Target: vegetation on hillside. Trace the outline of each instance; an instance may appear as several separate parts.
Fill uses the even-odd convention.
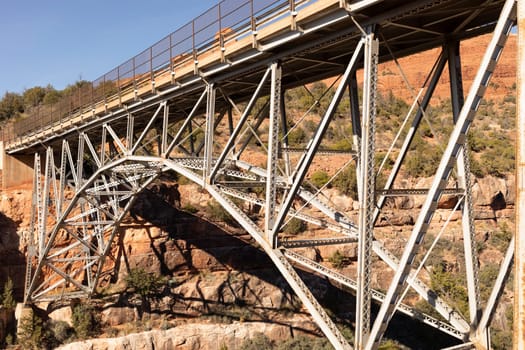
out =
[[[511,96],[498,102],[488,100],[481,103],[475,120],[470,129],[467,139],[471,164],[471,171],[476,177],[493,176],[502,177],[514,171],[514,129],[515,99]],[[415,135],[401,171],[411,177],[429,177],[435,173],[450,134],[454,125],[450,100],[446,99],[428,107]],[[301,115],[296,124],[290,123],[291,130],[288,136],[289,147],[304,147],[317,129],[319,119],[326,109],[329,99],[334,93],[334,88],[328,88],[323,82],[317,82],[308,88],[302,87],[286,90],[286,103],[291,115]],[[380,163],[410,109],[408,103],[397,96],[390,90],[387,94],[378,93],[376,125],[376,154]],[[349,152],[352,148],[352,128],[349,107],[349,97],[345,96],[331,122],[324,139],[322,148]],[[344,180],[344,184],[336,181],[333,185],[347,195],[354,196],[353,185]],[[317,186],[328,182],[327,174],[315,173],[311,181]],[[414,111],[396,143],[398,149],[413,119]],[[387,164],[392,164],[397,154],[393,153],[389,157]],[[355,173],[355,169],[348,169],[342,177]]]
[[[11,120],[26,116],[33,108],[40,107],[50,106],[58,102],[65,97],[70,97],[78,95],[81,90],[86,88],[92,84],[84,80],[80,80],[72,84],[61,90],[55,89],[51,84],[44,87],[38,86],[26,89],[23,93],[10,92],[6,92],[0,100],[0,122]]]

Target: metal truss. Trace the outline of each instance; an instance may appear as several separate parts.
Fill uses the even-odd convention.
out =
[[[432,68],[421,95],[416,96],[403,139],[395,144],[397,158],[389,171],[384,188],[376,189],[376,114],[378,63],[381,46],[389,45],[378,26],[355,24],[361,29],[347,59],[332,96],[323,107],[307,145],[290,145],[289,134],[310,112],[312,107],[298,120],[286,106],[286,90],[301,84],[290,80],[287,65],[277,58],[264,62],[265,70],[246,71],[250,78],[242,94],[228,88],[228,79],[205,80],[185,94],[167,94],[145,101],[140,108],[132,108],[81,129],[76,140],[69,139],[47,146],[45,150],[35,154],[35,174],[25,298],[26,303],[89,296],[111,281],[116,272],[120,226],[139,194],[163,173],[175,172],[203,187],[255,239],[293,289],[322,331],[337,350],[352,348],[295,268],[328,277],[337,286],[355,291],[356,299],[355,314],[356,334],[354,347],[358,349],[376,349],[397,310],[470,346],[474,343],[489,347],[484,340],[514,256],[509,248],[489,300],[483,305],[480,299],[475,234],[473,221],[469,162],[465,138],[515,18],[514,1],[508,0],[505,5],[470,92],[464,100],[462,90],[460,57],[457,39],[444,42],[441,54]],[[421,272],[419,251],[442,194],[453,194],[460,197],[469,310],[469,318],[465,317],[427,285],[428,275]],[[437,84],[448,63],[454,126],[431,187],[427,189],[394,189],[399,173]],[[334,153],[355,165],[358,188],[359,214],[356,221],[327,199],[325,188],[317,189],[309,183],[317,157],[331,157]],[[381,216],[388,197],[424,195],[426,199],[401,253],[390,251],[380,237],[376,223]],[[326,262],[312,260],[304,256],[300,248],[317,248],[328,245],[357,245],[357,268],[355,273],[342,273]],[[351,127],[352,152],[329,151],[327,133],[347,92],[351,111],[345,120]],[[443,319],[438,319],[420,312],[404,298],[408,289],[430,304]],[[386,293],[378,292],[372,282],[371,275],[389,269],[394,273]],[[295,235],[286,234],[285,227],[291,220],[302,220],[308,229]],[[446,188],[451,172],[456,168],[458,188]],[[375,319],[371,312],[372,300],[381,306]],[[355,72],[363,67],[363,81],[360,87]],[[321,96],[315,96],[315,107],[320,104]],[[260,208],[258,213],[248,210],[254,206]],[[360,1],[364,9],[369,1]]]

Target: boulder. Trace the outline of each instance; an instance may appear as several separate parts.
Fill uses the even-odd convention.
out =
[[[139,319],[137,311],[135,307],[128,307],[123,306],[119,307],[108,307],[103,310],[101,314],[102,317],[101,320],[104,324],[111,326],[115,326],[135,321]]]

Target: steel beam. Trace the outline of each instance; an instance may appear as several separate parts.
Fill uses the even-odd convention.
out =
[[[213,134],[215,130],[215,101],[216,91],[215,87],[213,83],[210,83],[207,88],[206,120],[204,135],[204,166],[203,177],[206,183],[210,183],[210,177],[212,168],[213,146]],[[198,153],[201,151],[197,151]]]
[[[362,134],[359,166],[360,170],[358,174],[360,179],[359,221],[358,264],[357,271],[356,316],[355,349],[362,349],[368,338],[371,314],[371,264],[374,223],[373,215],[375,207],[375,174],[374,170],[375,162],[375,128],[376,104],[378,49],[378,40],[374,37],[373,27],[369,27],[364,38],[365,44],[364,48],[363,91],[363,107]]]
[[[281,65],[277,62],[271,65],[270,111],[267,158],[266,192],[265,215],[265,226],[266,238],[273,248],[277,247],[276,237],[277,231],[273,230],[275,218],[276,205],[277,187],[276,177],[278,164],[278,149],[280,144],[279,139],[279,125],[281,117],[281,73]]]

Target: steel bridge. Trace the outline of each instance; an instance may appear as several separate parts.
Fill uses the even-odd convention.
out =
[[[488,348],[490,323],[513,261],[514,239],[510,242],[488,300],[480,299],[476,240],[473,216],[470,169],[466,137],[512,27],[516,25],[518,3],[513,0],[355,0],[226,0],[93,82],[83,84],[54,105],[36,107],[27,118],[3,129],[4,149],[10,156],[34,155],[34,182],[32,224],[29,240],[25,303],[89,296],[113,272],[115,246],[120,225],[139,194],[164,172],[174,172],[200,185],[255,239],[292,288],[335,349],[377,349],[394,313],[401,312],[458,340],[455,349]],[[441,50],[437,60],[420,69],[428,76],[423,86],[413,87],[414,102],[389,150],[393,163],[381,170],[387,179],[383,188],[377,189],[376,126],[387,122],[376,114],[379,64],[433,48]],[[441,234],[447,230],[448,219],[435,234],[429,234],[441,195],[448,193],[458,197],[454,210],[461,212],[463,252],[468,295],[468,315],[464,315],[430,288],[425,263]],[[408,151],[431,102],[437,83],[447,69],[450,86],[452,132],[442,136],[444,151],[429,189],[399,189],[396,185]],[[327,132],[344,97],[350,105],[347,121],[352,150],[340,155],[356,168],[359,210],[355,219],[325,198],[325,189],[310,185],[312,163],[321,157],[326,163]],[[296,268],[308,270],[355,292],[355,343],[351,345],[297,273]],[[313,96],[314,104],[299,118],[290,111],[285,95],[287,90],[337,75],[333,91],[304,149],[289,143],[289,134],[318,107],[322,96]],[[388,196],[426,196],[409,235],[398,238],[404,248],[390,252],[375,224],[382,215]],[[302,247],[357,244],[358,258],[356,275],[349,275],[302,255]],[[469,91],[464,96],[460,41],[490,32],[491,38]],[[434,308],[439,318],[419,312],[404,299],[409,290]],[[372,272],[393,271],[388,289],[384,293],[373,289]],[[292,219],[305,221],[310,229],[293,237],[286,236],[282,227]],[[246,203],[255,203],[263,209],[256,215],[248,212]],[[372,300],[380,306],[376,315],[371,314]],[[255,153],[264,159],[264,165],[253,161]],[[423,247],[424,240],[434,240],[432,245]],[[357,71],[362,69],[362,79],[357,79]]]

